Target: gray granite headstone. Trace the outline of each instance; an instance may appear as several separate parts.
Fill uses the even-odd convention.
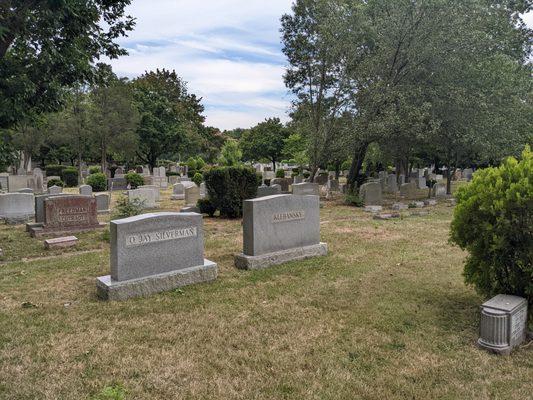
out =
[[[28,193],[32,194],[34,193],[33,189],[29,188],[24,188],[19,190],[16,192],[21,193]]]
[[[34,215],[34,195],[30,193],[7,193],[3,194],[0,194],[0,218],[2,218],[8,223],[20,223],[25,222]]]
[[[48,194],[61,194],[63,190],[63,188],[59,186],[54,185],[48,188]]]
[[[137,188],[139,189],[128,190],[128,198],[130,202],[136,202],[140,204],[145,208],[156,208],[155,192],[151,189],[144,188]]]
[[[292,186],[292,191],[293,195],[308,195],[319,196],[320,194],[320,187],[318,183],[314,183],[304,182],[306,183],[294,184]]]
[[[281,186],[276,184],[269,186],[263,185],[259,187],[258,186],[256,198],[257,197],[258,198],[268,196],[281,194]]]
[[[110,198],[109,194],[105,193],[98,193],[94,195],[97,203],[97,212],[100,214],[104,214],[110,212]]]
[[[432,195],[435,197],[446,197],[447,194],[446,185],[441,183],[435,183],[432,189]]]
[[[365,205],[382,205],[382,187],[380,181],[375,181],[371,182],[368,182],[360,186],[359,194]]]
[[[82,195],[92,195],[92,187],[89,185],[81,185],[79,188],[79,194]]]
[[[249,269],[264,268],[289,261],[327,254],[327,245],[320,242],[319,196],[274,195],[244,201],[243,208],[243,253],[235,256],[235,263],[238,268]]]
[[[159,187],[155,185],[142,185],[144,186],[139,186],[138,189],[149,189],[154,191],[155,201],[158,202],[160,201],[160,187]]]
[[[395,174],[391,174],[387,176],[387,180],[386,191],[389,193],[396,193],[398,190],[398,188],[396,176]]]
[[[469,183],[472,179],[473,175],[473,169],[471,168],[467,168],[463,170],[462,175]]]
[[[412,181],[411,182],[403,184],[400,187],[400,195],[406,198],[413,198],[416,196],[417,192],[417,186],[416,182]]]
[[[185,202],[187,206],[196,206],[197,202],[201,198],[200,194],[200,190],[198,186],[197,186],[193,182],[193,185],[186,187],[185,188]]]
[[[110,226],[111,245],[110,264],[111,274],[97,279],[97,290],[100,297],[111,300],[123,300],[131,297],[144,296],[190,284],[215,280],[217,276],[217,265],[204,259],[203,221],[201,215],[194,213],[163,213],[145,214],[124,219],[111,221]]]

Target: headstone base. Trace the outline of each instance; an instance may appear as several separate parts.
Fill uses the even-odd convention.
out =
[[[87,232],[99,229],[104,229],[109,225],[105,223],[100,223],[97,225],[93,226],[77,227],[79,228],[73,227],[58,229],[48,229],[42,226],[29,226],[29,232],[31,237],[36,238],[49,235],[50,236],[63,236],[68,235],[72,233]]]
[[[170,199],[173,200],[183,200],[185,199],[185,195],[183,194],[181,195],[171,195]]]
[[[200,266],[192,267],[167,273],[119,282],[111,280],[111,275],[98,277],[96,283],[98,297],[105,300],[124,300],[135,297],[143,297],[160,292],[172,290],[181,287],[193,284],[212,281],[217,278],[218,271],[217,264],[204,258],[204,264]]]
[[[246,269],[250,270],[257,269],[262,269],[292,261],[327,255],[327,243],[319,243],[319,244],[285,250],[266,254],[258,256],[249,256],[242,254],[236,254],[234,258],[235,266],[240,269]]]

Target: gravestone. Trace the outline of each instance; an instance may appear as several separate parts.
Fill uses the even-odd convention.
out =
[[[8,178],[8,191],[11,192],[16,192],[21,189],[27,188],[29,187],[28,183],[28,179],[29,177],[25,175],[9,175]]]
[[[394,203],[392,206],[392,210],[399,211],[403,210],[407,210],[408,209],[408,205],[403,203]]]
[[[9,224],[14,224],[26,222],[30,218],[34,216],[34,195],[30,193],[6,193],[4,194],[0,194],[0,218],[4,219]]]
[[[19,193],[28,193],[32,194],[34,193],[33,189],[29,188],[23,188],[25,189],[21,189],[16,192]]]
[[[192,185],[185,187],[185,203],[187,206],[191,206],[195,207],[196,206],[198,201],[201,197],[200,196],[200,192],[199,187],[195,184],[193,183]]]
[[[275,178],[271,180],[270,184],[273,185],[280,185],[281,187],[282,192],[283,192],[287,193],[289,190],[290,180],[286,178]]]
[[[328,182],[328,188],[330,191],[337,192],[339,191],[339,181],[335,179],[330,179]]]
[[[130,202],[137,203],[144,208],[156,208],[155,192],[151,189],[144,188],[133,189],[128,191],[128,198]]]
[[[308,195],[319,196],[320,194],[320,188],[318,183],[312,183],[307,182],[303,183],[297,184],[292,185],[292,194],[301,196],[304,195]]]
[[[426,178],[422,177],[418,177],[417,180],[418,189],[427,189]]]
[[[293,184],[296,184],[303,183],[304,179],[304,176],[300,175],[296,175],[298,176],[294,176],[293,180]]]
[[[365,205],[382,205],[382,190],[381,183],[375,181],[373,182],[368,182],[362,185],[361,185],[360,189],[359,194]]]
[[[446,186],[446,184],[439,183],[435,183],[432,189],[432,195],[435,197],[446,197],[447,193]]]
[[[160,189],[158,186],[154,185],[142,185],[144,186],[139,186],[138,189],[147,189],[152,190],[154,191],[155,201],[158,202],[160,201]]]
[[[79,188],[79,194],[82,195],[92,195],[92,187],[89,185],[81,185]]]
[[[494,353],[504,355],[509,355],[513,349],[521,344],[525,341],[528,315],[527,310],[527,300],[521,297],[509,295],[499,294],[483,304],[481,310],[480,337],[478,341],[479,346]]]
[[[100,214],[106,214],[110,212],[110,198],[109,194],[105,193],[96,193],[94,196],[96,200],[97,204],[97,213]]]
[[[173,185],[179,182],[180,181],[179,176],[175,175],[172,175],[168,177],[168,180],[169,184]]]
[[[173,185],[173,193],[171,196],[171,200],[184,200],[185,198],[185,188],[184,184],[180,183],[177,183]]]
[[[104,228],[106,224],[99,224],[97,217],[96,199],[92,196],[72,195],[67,196],[50,196],[44,199],[44,220],[42,224],[29,224],[28,229],[32,237],[39,237],[45,235],[63,236],[63,235],[75,232],[81,232]]]
[[[398,180],[399,185],[405,184],[405,176],[404,174],[400,174],[399,177],[399,182]]]
[[[416,197],[417,193],[417,186],[416,182],[412,181],[411,182],[400,185],[400,195],[403,197],[408,198],[412,198]]]
[[[268,196],[277,195],[281,194],[281,186],[277,184],[269,186],[263,185],[259,187],[258,186],[256,198],[264,197]]]
[[[110,264],[111,274],[97,278],[96,284],[98,296],[107,300],[124,300],[132,297],[145,296],[164,291],[172,290],[179,287],[196,283],[212,281],[217,278],[217,265],[204,258],[203,220],[201,215],[193,213],[174,213],[166,212],[140,215],[110,222],[111,245]]]
[[[128,188],[128,183],[126,179],[124,178],[109,178],[108,181],[108,188],[110,191],[121,190],[127,190]]]
[[[63,190],[63,188],[59,186],[55,185],[54,185],[48,188],[48,194],[61,194]]]
[[[41,169],[36,167],[33,171],[33,186],[31,186],[35,193],[43,193],[44,179],[44,175]]]
[[[72,247],[76,245],[79,239],[75,236],[65,236],[67,237],[62,237],[58,238],[48,239],[44,241],[44,248],[46,249],[65,248]]]
[[[386,191],[389,193],[396,193],[398,190],[398,188],[396,176],[395,174],[391,174],[387,176],[387,177]]]
[[[7,191],[8,189],[8,180],[9,174],[7,173],[0,173],[0,190]]]
[[[199,187],[200,192],[200,196],[202,199],[206,198],[206,194],[207,195],[205,182],[202,182]]]
[[[472,180],[473,174],[473,169],[471,168],[466,168],[468,169],[464,169],[462,174],[465,179],[469,182]]]
[[[243,253],[235,256],[235,265],[241,269],[259,269],[291,261],[327,254],[327,245],[320,242],[319,196],[274,195],[243,201]]]
[[[124,169],[123,167],[119,167],[115,170],[114,177],[115,178],[124,178],[125,172],[124,174]]]

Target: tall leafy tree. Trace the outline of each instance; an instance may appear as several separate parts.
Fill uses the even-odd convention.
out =
[[[264,159],[268,159],[272,164],[275,172],[276,167],[276,162],[280,161],[283,155],[283,151],[285,144],[285,140],[289,135],[288,130],[284,127],[279,118],[269,118],[244,132],[241,138],[240,143],[243,153],[244,160],[257,161]]]
[[[58,110],[62,103],[63,88],[92,79],[93,73],[92,63],[102,55],[114,58],[127,53],[114,41],[134,28],[134,18],[125,15],[125,8],[132,0],[101,0],[79,1],[37,0],[2,0],[0,4],[0,128],[7,128],[18,122],[43,112]]]
[[[201,114],[204,109],[199,98],[193,94],[189,94],[185,82],[173,71],[163,70],[158,70],[146,73],[133,81],[134,95],[140,115],[140,121],[137,131],[139,139],[139,148],[137,152],[138,157],[152,168],[156,166],[156,161],[161,155],[171,152],[179,152],[188,142],[192,136],[197,137],[203,125],[205,119]]]
[[[136,131],[139,121],[139,114],[135,106],[132,86],[122,79],[118,79],[109,66],[105,65],[99,65],[98,79],[90,94],[91,100],[91,114],[90,112],[92,135],[96,145],[100,152],[100,160],[102,171],[106,171],[108,155],[110,151],[121,155],[123,159],[133,158],[138,145],[138,139]]]

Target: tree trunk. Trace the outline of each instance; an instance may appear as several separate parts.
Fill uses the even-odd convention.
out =
[[[273,169],[274,173],[276,170],[276,163],[275,159],[270,160],[272,161]]]
[[[318,166],[314,165],[316,166],[313,166],[311,170],[311,174],[309,180],[309,182],[314,182],[315,177],[318,170]]]
[[[342,163],[338,162],[335,165],[335,179],[338,180],[340,176],[340,172],[341,164]]]
[[[448,166],[446,174],[447,175],[446,178],[447,181],[446,186],[446,191],[447,195],[451,195],[451,185],[452,177],[455,173],[456,171],[456,167],[453,168],[453,171],[450,166]]]
[[[360,177],[360,173],[369,143],[362,143],[355,149],[347,180],[348,188],[348,193],[355,193],[359,185],[362,181]]]

